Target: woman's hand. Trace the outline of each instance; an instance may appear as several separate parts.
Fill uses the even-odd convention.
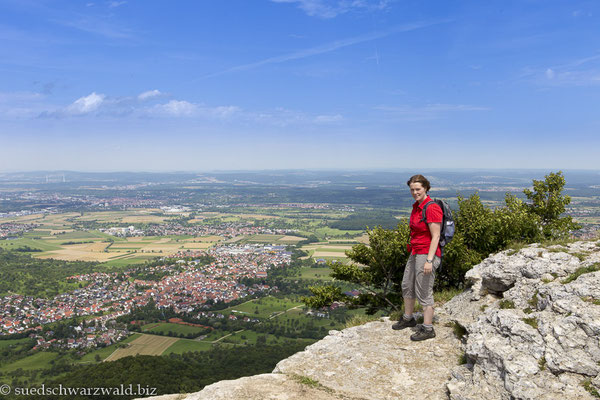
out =
[[[424,265],[424,274],[430,274],[432,271],[433,267],[432,262],[426,262]]]

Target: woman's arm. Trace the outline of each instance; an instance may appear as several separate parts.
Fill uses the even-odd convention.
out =
[[[428,226],[431,236],[431,241],[427,258],[429,260],[433,260],[437,250],[440,238],[441,227],[441,223],[429,223]],[[424,273],[431,273],[432,269],[432,263],[426,262],[424,266]]]

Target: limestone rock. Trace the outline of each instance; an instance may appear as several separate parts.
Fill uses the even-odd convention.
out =
[[[568,283],[564,279],[582,267],[587,267],[600,260],[600,250],[594,242],[579,242],[547,249],[534,245],[511,255],[507,251],[491,256],[468,273],[473,285],[471,289],[451,300],[444,306],[452,320],[465,325],[468,332],[465,348],[468,364],[454,369],[448,387],[450,399],[593,399],[592,395],[584,389],[583,382],[587,380],[593,385],[600,380],[600,303],[600,272],[587,273]],[[504,300],[490,303],[489,292],[501,296]],[[483,311],[479,316],[473,311],[478,308]],[[487,307],[480,307],[487,297]]]
[[[328,391],[317,387],[301,383],[300,379],[281,374],[277,374],[271,373],[242,378],[235,380],[221,381],[206,387],[200,392],[185,397],[186,400],[229,400],[233,399],[256,400],[302,400],[306,399],[317,400],[339,400],[343,398]]]
[[[414,399],[447,400],[446,387],[452,367],[456,365],[461,353],[460,344],[453,334],[446,315],[442,311],[436,329],[436,338],[422,342],[410,342],[411,329],[396,331],[391,329],[393,322],[386,318],[382,320],[338,331],[331,331],[327,337],[309,346],[305,350],[279,362],[272,373],[219,382],[208,386],[199,392],[187,395],[176,399],[195,400],[298,400],[302,399],[321,400],[332,400],[336,399],[359,400]]]
[[[446,399],[444,383],[448,380],[451,366],[456,365],[460,355],[460,346],[450,327],[444,326],[445,316],[440,316],[440,323],[435,327],[437,338],[422,342],[410,342],[410,330],[397,332],[392,330],[390,321],[374,322],[337,332],[310,346],[306,350],[281,361],[273,372],[306,376],[316,380],[336,392],[344,395],[376,400],[405,398]]]

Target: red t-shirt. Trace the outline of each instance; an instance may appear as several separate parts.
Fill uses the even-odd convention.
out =
[[[409,221],[411,240],[410,238],[409,251],[413,254],[428,254],[430,245],[432,240],[428,225],[422,221],[422,211],[425,204],[432,200],[428,195],[420,206],[417,201],[413,205],[413,209]],[[426,211],[427,221],[429,223],[443,223],[443,211],[437,203],[434,203],[429,205]],[[441,253],[439,245],[438,246],[435,255],[441,258]]]

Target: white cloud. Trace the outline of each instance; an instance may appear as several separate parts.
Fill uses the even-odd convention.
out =
[[[280,107],[273,110],[269,110],[260,112],[239,112],[239,117],[243,119],[249,120],[255,123],[279,127],[283,128],[291,126],[302,126],[318,124],[331,124],[344,121],[344,117],[340,114],[312,114],[301,111]]]
[[[0,92],[0,103],[5,102],[7,103],[12,102],[17,102],[28,101],[39,100],[44,97],[42,94],[34,92]]]
[[[172,100],[167,103],[155,106],[155,110],[165,114],[176,116],[188,116],[194,114],[198,107],[192,103],[186,101]]]
[[[96,18],[92,18],[88,16],[83,16],[76,20],[69,21],[59,20],[54,20],[53,22],[88,33],[103,36],[112,39],[126,39],[133,40],[132,30],[119,27],[104,19]]]
[[[138,95],[138,99],[142,101],[147,100],[151,98],[157,97],[163,95],[160,91],[155,89],[156,90],[150,90],[142,93]]]
[[[96,111],[103,103],[106,96],[103,94],[97,94],[96,92],[92,92],[90,95],[77,99],[75,102],[68,106],[65,110],[67,114],[76,115],[80,115],[87,114],[91,112]]]
[[[35,92],[23,92],[0,92],[0,115],[12,118],[29,118],[34,117],[46,108],[43,100],[47,97],[42,94]]]
[[[317,123],[330,123],[339,122],[343,120],[343,116],[339,114],[334,114],[336,115],[319,115],[315,117],[314,121]]]
[[[109,8],[114,8],[118,7],[127,3],[127,1],[110,1],[108,4]]]
[[[212,108],[201,108],[200,111],[205,114],[210,115],[217,117],[224,118],[229,117],[241,111],[240,107],[234,106],[219,106]]]
[[[297,3],[299,8],[304,11],[307,15],[327,19],[334,18],[339,15],[347,13],[356,10],[364,10],[369,11],[386,9],[391,1],[389,0],[338,0],[334,1],[330,0],[271,0],[272,2],[279,3]]]
[[[156,105],[146,110],[150,115],[159,115],[177,117],[217,118],[219,119],[230,118],[238,115],[242,115],[240,107],[234,106],[222,106],[208,107],[182,100],[172,100],[167,103]]]
[[[147,100],[166,95],[156,89],[143,92],[135,96],[113,97],[101,93],[93,92],[77,99],[67,106],[54,106],[37,101],[37,106],[32,100],[45,97],[37,93],[0,93],[0,114],[12,117],[57,118],[61,119],[73,117],[106,118],[117,118],[121,119],[145,117],[162,118],[189,118],[200,121],[218,120],[229,123],[254,123],[263,125],[283,127],[293,125],[329,124],[341,122],[345,118],[340,114],[333,114],[322,113],[316,114],[306,113],[302,111],[279,108],[262,111],[248,111],[234,105],[220,105],[214,106],[177,99],[167,101],[147,102]],[[17,96],[24,99],[23,104],[16,102]]]
[[[600,53],[592,56],[577,59],[563,64],[550,66],[545,68],[526,68],[519,78],[524,79],[543,86],[594,86],[600,84]]]
[[[478,106],[458,104],[448,104],[436,103],[422,106],[413,106],[409,105],[395,106],[379,106],[374,108],[377,110],[383,111],[391,115],[407,121],[416,121],[437,119],[448,113],[458,112],[489,111],[491,108]]]
[[[576,10],[572,12],[572,16],[576,18],[579,17],[583,16],[586,17],[592,17],[593,14],[591,12],[587,12],[582,10]]]

